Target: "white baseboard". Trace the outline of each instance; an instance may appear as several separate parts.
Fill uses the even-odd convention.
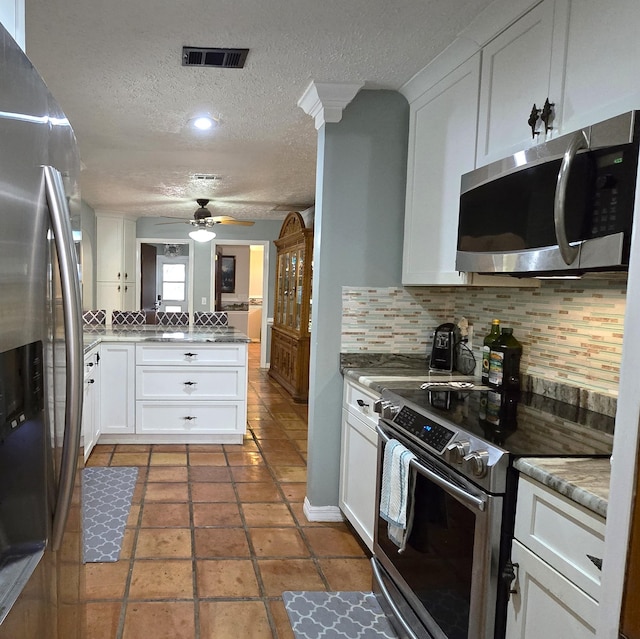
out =
[[[303,508],[304,514],[308,521],[313,522],[339,522],[343,521],[343,517],[339,507],[337,506],[329,506],[315,507],[311,505],[307,497],[305,496]]]

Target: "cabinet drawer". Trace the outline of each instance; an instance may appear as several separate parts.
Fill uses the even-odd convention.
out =
[[[174,400],[182,400],[189,399],[198,400],[243,399],[245,395],[246,368],[236,367],[206,368],[204,367],[136,366],[136,387],[137,399]]]
[[[137,401],[136,406],[136,434],[241,434],[245,432],[246,422],[246,407],[242,401],[203,402],[181,402]]]
[[[378,416],[373,410],[373,404],[375,400],[380,398],[380,394],[349,380],[345,380],[344,396],[343,400],[345,408],[353,414],[358,416],[366,425],[375,430],[378,420]]]
[[[536,481],[520,474],[515,529],[515,537],[523,544],[597,601],[599,600],[601,572],[587,556],[602,559],[604,551],[605,520],[601,517],[565,498]]]
[[[246,344],[224,344],[206,345],[190,343],[183,343],[178,345],[163,343],[157,344],[136,344],[136,364],[144,365],[201,366],[246,366],[247,353]]]

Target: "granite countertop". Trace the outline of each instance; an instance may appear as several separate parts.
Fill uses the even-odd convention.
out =
[[[515,461],[515,468],[524,474],[538,481],[549,488],[597,514],[606,518],[609,495],[609,485],[611,467],[610,458],[522,458]]]
[[[86,352],[101,342],[134,342],[199,343],[247,343],[251,341],[245,334],[232,327],[197,327],[189,326],[179,327],[152,325],[144,325],[142,326],[103,327],[85,326],[83,332],[84,351]]]

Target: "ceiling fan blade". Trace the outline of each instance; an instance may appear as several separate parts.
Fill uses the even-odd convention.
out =
[[[233,217],[221,215],[222,216],[214,216],[207,218],[207,222],[211,224],[233,224],[249,226],[254,224],[254,221],[239,220]]]
[[[233,219],[230,219],[226,220],[221,220],[215,224],[243,225],[246,226],[250,226],[254,225],[254,221],[249,221]]]
[[[155,225],[159,225],[176,224],[182,223],[186,224],[190,224],[191,222],[190,221],[178,218],[174,218],[180,221],[170,222],[156,222]]]

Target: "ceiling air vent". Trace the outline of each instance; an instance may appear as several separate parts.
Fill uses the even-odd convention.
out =
[[[226,68],[243,68],[249,49],[215,48],[183,47],[182,54],[182,66],[196,66]]]

